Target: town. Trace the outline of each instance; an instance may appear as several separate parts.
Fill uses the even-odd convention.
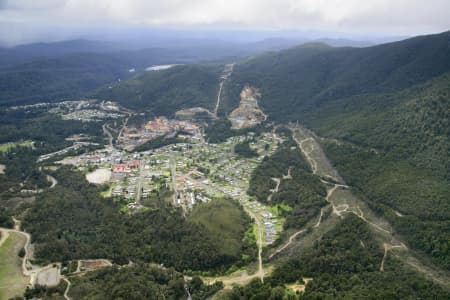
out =
[[[191,210],[196,204],[208,202],[218,198],[228,198],[238,200],[250,215],[258,219],[258,223],[264,226],[264,240],[267,245],[273,243],[281,230],[284,220],[271,212],[270,208],[261,204],[247,194],[251,173],[265,156],[273,154],[281,139],[274,133],[264,133],[258,136],[251,133],[245,136],[231,137],[223,143],[213,144],[205,142],[202,133],[201,127],[187,121],[170,120],[162,116],[148,122],[139,130],[135,128],[125,128],[116,147],[108,147],[61,160],[60,164],[72,164],[87,173],[86,177],[91,183],[108,185],[108,189],[102,195],[112,198],[121,205],[121,211],[125,213],[133,213],[153,206],[155,196],[165,194],[166,200],[187,211]],[[188,137],[182,142],[142,152],[132,152],[124,149],[133,149],[129,146],[159,137],[172,136],[176,133],[182,132]],[[251,138],[250,145],[259,155],[252,158],[244,158],[234,153],[234,145]]]
[[[190,139],[198,141],[202,139],[200,127],[188,121],[172,119],[170,120],[165,117],[158,117],[153,120],[149,121],[143,126],[125,126],[123,130],[120,133],[116,145],[121,148],[131,151],[136,147],[154,139],[158,137],[163,137],[170,138],[178,136],[184,139]]]

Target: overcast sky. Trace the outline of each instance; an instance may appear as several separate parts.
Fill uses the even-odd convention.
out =
[[[438,32],[450,29],[450,0],[268,0],[95,0],[0,0],[0,41],[10,44],[62,38],[64,34],[74,36],[81,35],[91,30],[110,28],[162,28],[215,30],[219,29],[246,30],[297,30],[357,34],[402,35],[413,35]]]

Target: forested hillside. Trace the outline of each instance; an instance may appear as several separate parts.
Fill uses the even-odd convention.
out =
[[[110,88],[106,87],[96,92],[93,96],[98,98],[114,100],[128,107],[143,110],[150,110],[156,115],[173,115],[176,111],[181,109],[201,106],[207,109],[213,109],[216,102],[221,66],[177,66],[167,70],[142,74],[131,79],[114,85]]]
[[[353,215],[347,215],[337,227],[328,232],[309,249],[294,258],[288,260],[275,268],[271,276],[267,277],[263,283],[256,279],[244,287],[237,287],[216,297],[220,300],[243,299],[372,299],[446,299],[450,296],[449,292],[432,283],[403,265],[399,260],[393,257],[389,259],[389,267],[382,272],[379,271],[379,265],[382,259],[383,255],[375,237],[365,223]],[[305,292],[297,296],[292,290],[285,288],[305,283],[306,278],[311,280],[306,286]]]
[[[70,295],[73,299],[133,299],[137,300],[144,299],[171,299],[175,300],[185,298],[187,294],[185,288],[188,288],[193,299],[206,299],[221,288],[221,284],[204,285],[200,278],[196,277],[191,282],[186,283],[181,273],[176,272],[172,269],[164,269],[157,266],[138,265],[133,267],[119,268],[115,267],[97,271],[87,275],[75,279],[74,286],[71,290]]]
[[[246,225],[245,219],[240,224],[234,224],[233,228],[222,226],[223,234],[232,236],[233,251],[229,253],[222,251],[222,240],[217,238],[217,233],[208,229],[200,222],[191,222],[184,218],[181,210],[161,201],[156,209],[149,209],[134,215],[121,214],[113,201],[101,198],[99,188],[88,184],[81,173],[74,172],[67,168],[61,168],[53,175],[59,182],[57,187],[41,194],[24,220],[24,227],[31,235],[36,246],[36,258],[40,261],[64,261],[87,257],[94,258],[108,258],[119,264],[127,264],[130,260],[134,262],[149,262],[162,263],[180,270],[223,270],[241,258],[244,247],[243,242]],[[225,210],[219,210],[226,216],[233,218],[232,214],[241,213],[241,211],[232,207]],[[226,233],[231,230],[231,235]]]
[[[0,68],[0,104],[7,105],[16,105],[44,101],[51,102],[71,99],[78,97],[85,96],[87,92],[92,90],[103,84],[116,81],[120,78],[125,78],[129,76],[127,67],[131,66],[123,59],[101,54],[73,54],[62,57],[41,59],[22,64]]]
[[[321,207],[325,206],[326,202],[324,198],[326,194],[325,186],[320,182],[320,178],[311,174],[311,170],[292,137],[291,132],[287,131],[285,136],[286,140],[277,150],[272,156],[264,158],[260,165],[253,171],[250,180],[248,193],[253,196],[259,201],[268,205],[278,206],[282,216],[287,219],[283,229],[298,228],[302,228],[309,220],[320,212]],[[272,194],[277,185],[273,178],[280,180],[278,191]]]
[[[108,299],[112,300],[119,299],[131,299],[135,300],[148,299],[168,299],[175,300],[182,299],[187,296],[188,290],[193,300],[203,300],[208,298],[222,288],[222,283],[217,283],[210,285],[205,285],[199,277],[194,277],[189,281],[185,281],[182,274],[177,272],[173,269],[167,269],[158,265],[140,264],[136,264],[121,268],[114,266],[88,273],[83,276],[73,276],[69,295],[71,299]],[[33,289],[27,289],[25,295],[26,299],[38,298],[43,299],[63,299],[66,284],[63,280],[57,287],[51,287],[37,286]]]
[[[333,48],[317,45],[309,45],[258,57],[236,66],[232,81],[236,93],[243,84],[249,83],[261,89],[261,106],[271,119],[282,122],[298,120],[329,140],[324,141],[327,153],[347,183],[356,188],[376,212],[385,216],[414,249],[424,252],[445,268],[449,268],[449,237],[450,156],[450,51],[449,47],[450,31],[436,35],[419,37],[399,42],[361,49],[345,48]]]
[[[434,77],[450,71],[450,58],[449,43],[450,31],[441,34],[418,37],[398,42],[365,48],[332,48],[322,44],[308,44],[283,51],[261,55],[237,65],[231,77],[232,81],[230,85],[230,97],[239,99],[238,94],[246,83],[260,89],[262,96],[260,105],[272,120],[281,121],[296,120],[305,117],[309,112],[319,109],[325,103],[356,95],[375,94],[396,91],[424,82]]]
[[[97,89],[106,84],[110,85],[120,81],[124,81],[137,73],[142,72],[149,66],[165,64],[188,64],[206,60],[221,59],[229,54],[225,52],[216,52],[210,49],[148,49],[136,51],[118,51],[114,52],[103,49],[106,53],[101,53],[102,43],[94,48],[89,47],[86,51],[75,52],[67,49],[61,49],[61,53],[56,49],[38,47],[38,52],[33,54],[33,47],[23,54],[9,50],[0,49],[4,56],[0,61],[0,105],[15,105],[40,102],[55,102],[64,100],[90,96]],[[179,85],[187,87],[192,83],[189,79],[191,75],[184,73],[189,81]],[[210,79],[218,79],[217,75]],[[134,92],[127,96],[135,96]],[[158,88],[165,89],[166,85]],[[193,85],[190,89],[196,89]]]
[[[448,240],[449,233],[450,192],[450,77],[448,73],[426,83],[400,92],[367,97],[359,97],[352,99],[345,110],[334,104],[323,110],[330,118],[323,118],[321,122],[313,121],[317,114],[311,114],[311,123],[322,135],[340,139],[349,142],[344,144],[331,142],[326,143],[326,148],[330,157],[349,184],[357,187],[374,209],[385,216],[407,240],[410,245],[428,254],[438,263],[448,269],[450,268]]]

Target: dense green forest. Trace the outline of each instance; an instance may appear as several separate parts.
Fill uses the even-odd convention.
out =
[[[83,276],[70,276],[71,286],[69,294],[71,299],[79,300],[88,299],[110,300],[121,299],[134,299],[138,300],[145,299],[171,299],[176,300],[186,298],[188,290],[193,300],[204,300],[210,297],[223,287],[221,283],[217,283],[210,285],[205,285],[199,276],[195,276],[190,280],[185,280],[182,274],[171,268],[167,269],[158,265],[140,264],[136,264],[120,268],[116,266],[109,267],[88,273]],[[62,299],[67,285],[65,281],[61,281],[59,285],[55,287],[48,287],[37,285],[33,289],[27,288],[25,295],[25,299],[37,299],[35,298],[50,300]]]
[[[326,143],[325,151],[348,184],[356,188],[362,198],[367,200],[375,211],[385,216],[414,249],[423,251],[445,268],[449,269],[449,236],[450,154],[450,100],[450,53],[448,49],[449,31],[441,34],[418,37],[398,42],[360,49],[350,48],[334,48],[316,44],[305,45],[279,52],[261,55],[237,65],[231,79],[229,93],[237,97],[243,85],[248,83],[260,89],[262,94],[260,105],[272,120],[283,122],[298,120],[322,136],[343,141],[345,143]],[[259,197],[263,199],[274,185],[266,176],[267,187]]]
[[[207,137],[208,142],[213,143],[218,143],[223,142],[230,137],[231,137],[237,134],[231,128],[232,125],[230,121],[226,118],[220,118],[220,119],[212,121],[205,129],[205,133]]]
[[[270,130],[271,126],[268,124],[263,123],[251,128],[239,129],[231,129],[232,125],[230,121],[226,117],[222,117],[215,120],[210,121],[208,125],[205,129],[206,139],[209,143],[220,143],[225,141],[229,138],[235,136],[243,135],[247,135],[248,133],[253,132],[257,136],[261,134],[262,132]]]
[[[174,300],[186,298],[187,294],[185,287],[188,288],[193,300],[201,300],[206,299],[222,288],[222,284],[204,285],[200,277],[194,277],[191,281],[186,283],[182,275],[173,269],[165,269],[158,266],[138,265],[121,268],[113,267],[89,273],[85,276],[73,278],[73,286],[70,291],[70,297],[73,299],[112,299],[133,299],[137,300],[144,299],[172,299]]]
[[[173,144],[180,143],[184,142],[184,139],[176,137],[174,137],[170,138],[165,136],[161,136],[146,142],[136,147],[133,151],[137,152],[141,152],[145,151],[152,150]]]
[[[259,104],[270,119],[281,122],[301,120],[308,117],[308,113],[320,111],[324,104],[358,95],[377,94],[397,91],[413,86],[450,71],[450,54],[448,47],[449,31],[441,34],[418,37],[398,42],[365,48],[334,48],[321,44],[307,44],[279,52],[273,52],[259,55],[236,65],[229,84],[227,93],[231,99],[239,99],[239,95],[244,85],[249,84],[259,89],[262,95]]]
[[[12,228],[13,224],[13,220],[11,219],[10,215],[4,207],[0,207],[0,227]]]
[[[424,84],[399,92],[376,97],[356,98],[352,100],[353,105],[345,109],[330,106],[326,109],[332,117],[319,123],[312,123],[321,135],[337,138],[347,142],[337,144],[333,142],[326,143],[325,148],[328,155],[347,182],[358,189],[375,211],[385,216],[412,247],[426,253],[445,269],[450,269],[449,218],[450,204],[448,200],[450,193],[450,100],[450,75],[447,73]]]
[[[242,250],[244,246],[245,222],[237,227],[221,226],[224,236],[229,229],[233,233],[235,252],[229,253],[222,252],[222,240],[217,237],[215,232],[200,223],[186,220],[180,208],[174,208],[164,202],[159,203],[157,209],[150,209],[132,215],[120,213],[114,201],[102,199],[99,187],[87,184],[82,174],[62,167],[53,175],[59,182],[58,186],[39,195],[37,200],[24,219],[24,228],[31,234],[36,247],[36,259],[44,261],[63,261],[86,257],[95,258],[108,258],[119,264],[125,264],[130,261],[139,262],[156,262],[182,270],[224,270],[231,264],[241,259]]]
[[[225,49],[217,46],[196,46],[192,45],[188,48],[172,48],[168,49],[156,48],[137,50],[122,50],[108,46],[106,42],[99,42],[90,41],[91,45],[83,45],[88,41],[70,41],[57,44],[37,44],[10,49],[0,48],[0,105],[15,105],[33,103],[44,101],[55,102],[89,96],[100,87],[105,85],[109,86],[128,79],[137,73],[144,72],[147,67],[155,65],[174,64],[190,64],[202,61],[221,61],[231,59],[233,55],[241,56],[249,52],[248,49],[235,47]],[[202,95],[203,91],[190,86],[194,81],[188,80],[192,76],[206,81],[216,82],[220,75],[214,71],[210,77],[198,77],[201,73],[191,72],[182,72],[181,76],[187,83],[170,81],[184,87],[182,94],[173,87],[170,92],[172,96]],[[152,96],[160,93],[155,89],[164,89],[168,87],[159,82],[152,91]],[[135,96],[133,92],[124,96],[130,96],[125,99],[121,99],[124,103],[131,102]],[[204,88],[201,84],[198,88]],[[138,103],[130,103],[131,106]],[[215,94],[211,99],[215,99]]]
[[[2,117],[0,120],[0,144],[11,142],[19,142],[25,140],[33,141],[30,145],[24,146],[13,147],[4,152],[0,152],[0,164],[6,165],[5,174],[0,174],[0,197],[5,198],[9,197],[17,193],[19,185],[22,184],[21,189],[34,189],[47,187],[48,183],[43,173],[39,168],[37,160],[40,155],[56,151],[73,144],[65,139],[73,134],[84,134],[93,137],[92,141],[103,144],[104,140],[101,125],[95,122],[84,123],[80,121],[70,120],[62,120],[60,116],[47,113],[43,107],[42,109],[24,110],[10,110],[4,109],[0,110]]]
[[[426,253],[444,268],[450,269],[450,254],[449,239],[450,231],[448,194],[450,194],[449,183],[443,180],[438,180],[425,174],[424,170],[415,167],[406,161],[396,161],[386,155],[377,155],[370,151],[360,150],[351,146],[338,146],[334,144],[328,144],[326,150],[333,162],[349,184],[355,187],[374,211],[386,217],[394,227],[406,240],[410,246]]]
[[[120,78],[126,78],[129,74],[126,68],[127,63],[119,58],[117,60],[109,55],[93,54],[72,54],[63,57],[53,58],[47,58],[8,67],[0,68],[0,104],[16,105],[30,103],[38,101],[60,101],[84,96],[89,92],[104,84],[116,81]]]
[[[265,278],[264,284],[256,280],[243,287],[235,287],[231,292],[222,294],[219,299],[323,299],[441,299],[448,299],[450,294],[437,285],[432,283],[411,270],[391,255],[387,259],[384,272],[379,271],[383,253],[378,241],[364,222],[352,215],[348,215],[332,230],[327,233],[310,248],[276,267],[271,276]],[[293,283],[303,283],[303,278],[312,278],[312,281],[307,284],[305,292],[300,296],[285,288],[286,284]]]
[[[251,140],[246,140],[244,141],[236,144],[234,148],[234,152],[239,155],[243,157],[248,158],[257,157],[258,155],[258,154],[255,150],[251,149],[250,144]]]
[[[47,113],[48,108],[43,108],[34,108],[29,110],[23,109],[11,110],[13,109],[0,109],[1,118],[0,119],[0,143],[13,142],[20,140],[31,140],[35,142],[34,145],[38,153],[43,154],[59,150],[73,144],[64,139],[74,134],[84,134],[93,137],[95,142],[100,143],[104,141],[101,124],[97,122],[84,122],[76,120],[64,120],[59,116],[53,114]]]
[[[118,83],[101,89],[92,96],[99,98],[114,100],[127,107],[143,110],[150,110],[156,115],[166,115],[171,116],[178,110],[195,107],[203,107],[207,109],[213,109],[216,101],[218,85],[218,81],[220,76],[221,66],[211,65],[193,66],[188,65],[184,66],[176,66],[169,69],[155,72],[150,72],[138,75],[129,80]]]
[[[261,163],[252,173],[249,185],[248,193],[256,198],[260,202],[270,205],[274,205],[283,204],[289,206],[290,210],[281,210],[282,214],[286,217],[285,229],[290,228],[299,228],[305,225],[313,216],[317,215],[321,208],[327,204],[324,198],[326,194],[325,186],[320,182],[320,178],[311,174],[311,170],[308,164],[303,157],[299,148],[288,130],[285,134],[286,141],[282,143],[274,154],[269,157],[265,157]],[[271,178],[278,178],[281,180],[278,192],[273,194],[269,202],[270,191],[276,187],[276,182]],[[290,177],[287,177],[289,168]]]

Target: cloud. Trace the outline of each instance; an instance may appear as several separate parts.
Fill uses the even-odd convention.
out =
[[[28,28],[47,26],[52,27],[83,28],[101,26],[152,26],[185,28],[189,26],[215,28],[250,29],[309,29],[339,32],[365,32],[398,35],[427,33],[448,30],[450,26],[450,1],[446,0],[374,0],[211,0],[53,0],[0,0],[0,22],[4,24],[19,24]]]

